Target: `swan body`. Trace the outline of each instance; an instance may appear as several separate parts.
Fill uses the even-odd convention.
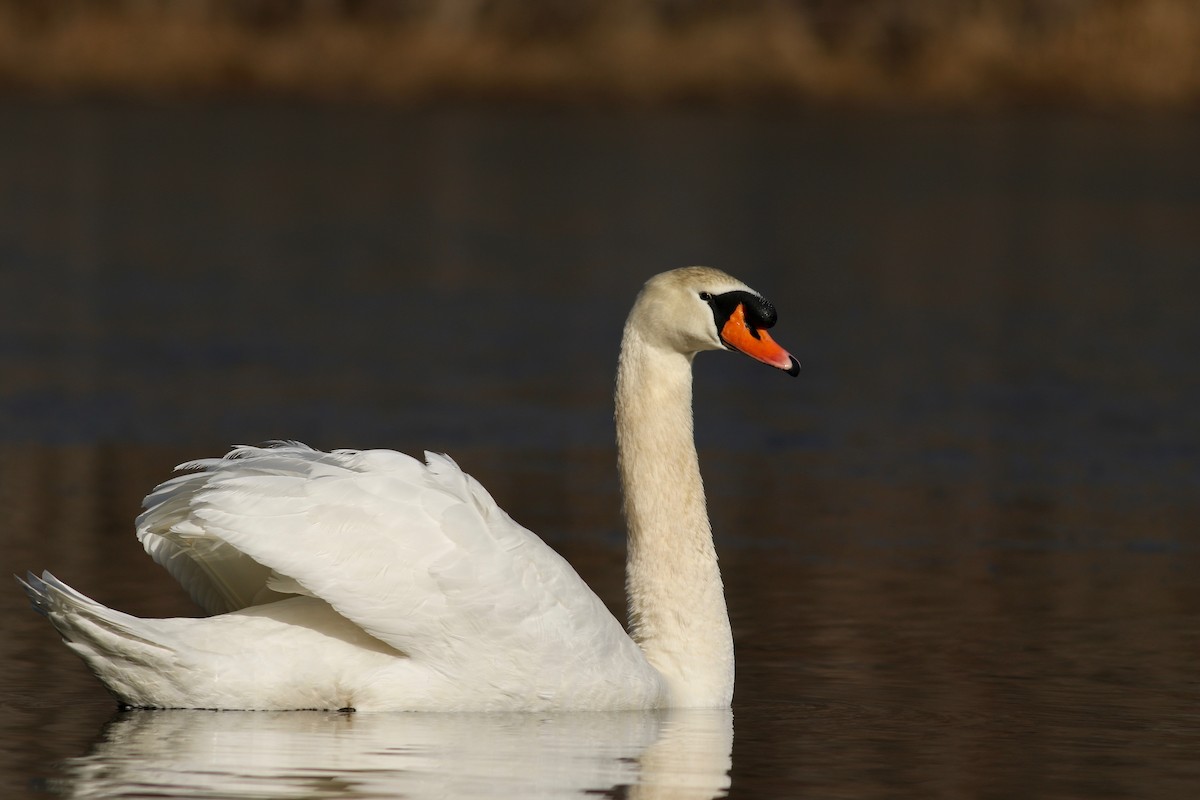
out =
[[[670,707],[729,707],[733,689],[733,644],[693,440],[691,402],[691,360],[701,350],[734,348],[794,375],[799,365],[765,333],[776,313],[762,296],[721,271],[694,266],[657,275],[644,286],[625,325],[615,400],[619,459],[628,531],[627,583],[629,634],[563,558],[505,513],[481,485],[445,456],[428,453],[424,462],[387,450],[321,452],[296,443],[236,448],[223,458],[194,461],[148,495],[136,532],[147,553],[179,581],[210,617],[145,620],[105,607],[46,573],[21,580],[31,600],[121,703],[137,707],[474,711],[607,710]]]

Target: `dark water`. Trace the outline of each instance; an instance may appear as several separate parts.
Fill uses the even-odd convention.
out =
[[[1,790],[86,796],[332,797],[613,796],[865,797],[1195,797],[1200,789],[1200,233],[1200,119],[988,118],[461,112],[233,105],[0,104],[0,525],[5,570],[48,569],[102,601],[140,615],[194,614],[181,591],[141,553],[130,528],[142,495],[177,463],[240,443],[296,437],[316,446],[448,450],[516,517],[560,549],[620,614],[622,546],[609,402],[620,324],[640,282],[656,271],[693,262],[722,266],[770,296],[781,311],[776,337],[805,364],[797,381],[721,353],[697,359],[697,431],[739,654],[734,714],[492,717],[117,713],[101,688],[13,587],[0,614]]]

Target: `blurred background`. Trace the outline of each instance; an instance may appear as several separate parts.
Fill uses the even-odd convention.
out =
[[[449,451],[516,518],[561,550],[621,618],[623,541],[609,398],[621,325],[641,282],[662,269],[700,262],[727,269],[767,295],[781,312],[775,337],[805,365],[796,380],[722,353],[697,359],[697,434],[738,649],[732,796],[895,796],[898,786],[949,797],[1194,796],[1199,770],[1200,534],[1200,4],[1186,0],[745,0],[302,0],[100,0],[46,3],[0,0],[0,538],[6,570],[49,569],[88,594],[133,614],[195,615],[184,593],[143,555],[131,529],[142,497],[178,463],[242,444],[289,437],[317,446]],[[75,757],[103,761],[110,700],[14,588],[0,617],[1,689],[10,712],[0,729],[0,776],[11,787],[63,793]]]
[[[893,106],[916,103],[967,106],[1064,102],[1100,106],[1174,107],[1195,103],[1200,87],[1200,7],[1190,0],[643,0],[98,0],[63,0],[53,3],[0,1],[0,82],[15,88],[65,92],[167,93],[268,92],[310,97],[414,101],[534,99],[558,103],[603,102],[609,103],[814,101]]]

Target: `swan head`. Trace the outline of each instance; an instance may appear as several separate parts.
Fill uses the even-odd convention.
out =
[[[628,325],[636,327],[649,344],[674,350],[690,357],[703,350],[736,350],[794,376],[799,373],[799,362],[772,339],[765,330],[774,325],[777,315],[773,305],[759,293],[735,278],[717,269],[706,267],[684,267],[656,275],[645,284],[631,313]]]

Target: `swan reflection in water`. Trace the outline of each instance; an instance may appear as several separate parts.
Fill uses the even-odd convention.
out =
[[[624,786],[626,796],[640,798],[723,798],[729,789],[733,732],[731,711],[726,709],[614,712],[468,714],[193,711],[128,711],[111,720],[91,753],[65,762],[57,791],[72,797],[129,796],[308,798],[343,797],[571,797],[583,794],[606,794]]]

